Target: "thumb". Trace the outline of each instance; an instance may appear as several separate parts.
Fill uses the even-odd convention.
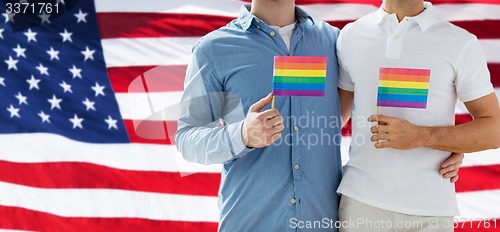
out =
[[[272,92],[265,97],[261,99],[255,103],[249,108],[249,112],[259,112],[267,105],[272,102],[273,97]]]

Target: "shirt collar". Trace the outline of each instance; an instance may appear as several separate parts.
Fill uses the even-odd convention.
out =
[[[424,2],[425,6],[425,10],[420,14],[414,17],[411,17],[420,27],[422,31],[425,31],[431,27],[435,24],[440,20],[440,18],[430,2]]]
[[[257,18],[257,17],[250,13],[250,9],[251,5],[247,4],[243,6],[240,9],[238,20],[239,24],[241,25],[243,30],[246,31],[248,30],[254,21],[256,21],[261,20]],[[301,23],[306,21],[309,20],[314,24],[315,23],[312,17],[306,12],[299,7],[297,5],[295,8],[295,14],[297,18],[297,22]]]
[[[425,10],[423,12],[416,16],[412,17],[407,17],[407,19],[411,19],[415,21],[420,27],[422,31],[425,31],[431,27],[440,20],[439,16],[438,15],[435,11],[431,3],[429,2],[424,2],[425,6]],[[385,11],[384,10],[382,6],[375,12],[374,13],[374,21],[377,25],[383,22],[385,18],[389,16],[390,14]]]
[[[373,20],[375,24],[380,24],[389,14],[385,11],[384,10],[382,6],[380,6],[378,10],[374,12],[373,16],[374,18],[374,20]]]

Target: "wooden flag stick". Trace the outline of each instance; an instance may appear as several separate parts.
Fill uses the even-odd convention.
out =
[[[272,109],[276,108],[275,107],[275,97],[273,94],[272,101]]]
[[[379,119],[380,111],[380,106],[377,106],[377,125],[380,125]],[[381,141],[377,140],[376,143],[379,143]],[[379,133],[381,133],[380,131]]]

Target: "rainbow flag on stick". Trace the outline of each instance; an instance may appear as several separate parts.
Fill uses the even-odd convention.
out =
[[[426,108],[427,104],[430,75],[430,70],[426,69],[389,68],[380,68],[378,93],[377,106],[407,108]]]
[[[273,96],[324,96],[326,77],[327,57],[323,56],[274,56],[273,92]]]

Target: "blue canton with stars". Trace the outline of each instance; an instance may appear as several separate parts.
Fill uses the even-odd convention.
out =
[[[0,4],[0,59],[0,134],[19,133],[53,133],[79,141],[95,143],[128,143],[129,139],[121,117],[116,99],[108,78],[95,13],[94,1],[79,1],[77,5],[63,15],[53,18],[45,16],[39,18],[42,25],[13,33],[10,23],[16,22],[16,14],[6,14],[5,5]],[[65,3],[60,0],[60,5]]]

